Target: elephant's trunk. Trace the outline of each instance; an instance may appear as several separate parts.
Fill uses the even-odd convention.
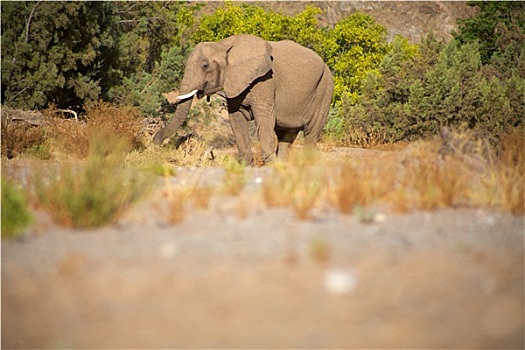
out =
[[[153,139],[154,144],[161,145],[165,139],[169,137],[175,133],[182,125],[185,121],[192,103],[192,98],[187,98],[178,104],[174,117],[170,121],[167,126],[160,130],[156,133]]]

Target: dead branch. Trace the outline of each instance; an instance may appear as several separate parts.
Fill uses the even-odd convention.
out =
[[[75,120],[78,120],[78,116],[77,112],[74,111],[70,109],[58,109],[57,112],[68,113],[72,114],[73,115]]]

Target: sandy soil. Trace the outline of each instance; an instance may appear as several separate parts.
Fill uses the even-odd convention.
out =
[[[166,200],[158,193],[139,203],[114,224],[98,229],[74,230],[57,227],[44,213],[38,213],[37,222],[24,237],[2,241],[2,348],[524,348],[524,217],[484,209],[449,209],[398,215],[376,209],[375,221],[363,223],[354,215],[343,215],[331,209],[317,211],[311,221],[297,220],[290,209],[267,208],[252,199],[258,188],[257,179],[267,176],[267,169],[248,169],[249,181],[242,195],[235,197],[214,197],[207,210],[191,210],[180,224],[169,224],[166,219]],[[222,169],[180,169],[171,181],[178,184],[203,174],[209,181],[220,180]],[[357,152],[366,157],[372,153]]]

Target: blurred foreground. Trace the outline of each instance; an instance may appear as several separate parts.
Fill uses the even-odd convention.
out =
[[[166,213],[173,209],[164,188],[137,204],[114,224],[100,228],[74,229],[59,227],[43,212],[39,211],[30,233],[2,243],[2,348],[308,348],[524,348],[524,216],[488,209],[442,209],[396,214],[379,206],[349,215],[330,207],[312,209],[309,219],[302,219],[289,207],[270,207],[254,197],[270,174],[270,169],[246,169],[246,185],[239,195],[214,195],[204,208],[193,207],[185,212],[183,221],[166,220]],[[177,176],[166,178],[175,185],[183,185],[198,177],[203,181],[221,181],[225,169],[178,169]]]

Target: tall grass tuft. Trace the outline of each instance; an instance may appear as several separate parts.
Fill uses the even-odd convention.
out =
[[[517,215],[525,213],[525,128],[517,128],[502,137],[498,156],[488,176],[485,176],[483,184],[485,189],[484,199],[486,203],[498,206]]]
[[[473,181],[473,175],[465,166],[463,162],[454,157],[447,157],[441,160],[436,153],[429,152],[421,154],[421,157],[415,157],[406,165],[401,182],[401,186],[407,195],[408,201],[413,208],[429,210],[447,207],[456,207],[462,205],[469,205],[469,193]]]
[[[331,192],[331,201],[342,213],[352,213],[357,208],[367,207],[383,200],[394,190],[397,177],[397,164],[395,159],[385,156],[381,156],[377,159],[344,161],[339,172],[335,174],[335,180]]]
[[[85,162],[74,164],[62,163],[56,171],[46,172],[37,169],[35,180],[35,190],[38,201],[55,219],[60,225],[76,227],[96,227],[111,222],[120,213],[149,190],[149,182],[145,175],[126,168],[124,162],[124,155],[129,145],[126,141],[115,137],[110,131],[103,131],[98,133],[93,133],[89,140],[89,150]]]
[[[244,188],[246,184],[246,176],[245,172],[246,168],[244,162],[239,162],[235,157],[229,157],[226,161],[224,166],[225,172],[222,185],[223,193],[230,195],[239,195]]]
[[[502,206],[515,214],[521,214],[525,213],[525,131],[523,128],[519,130],[515,130],[502,138],[502,155],[499,167],[500,181],[502,189],[501,192],[501,198]]]
[[[328,188],[328,183],[325,177],[325,168],[322,163],[319,154],[316,150],[308,149],[291,152],[286,162],[276,162],[273,166],[273,175],[263,182],[262,191],[263,200],[268,207],[285,206],[291,206],[299,219],[312,219],[312,210],[320,201],[321,194],[323,190]]]

